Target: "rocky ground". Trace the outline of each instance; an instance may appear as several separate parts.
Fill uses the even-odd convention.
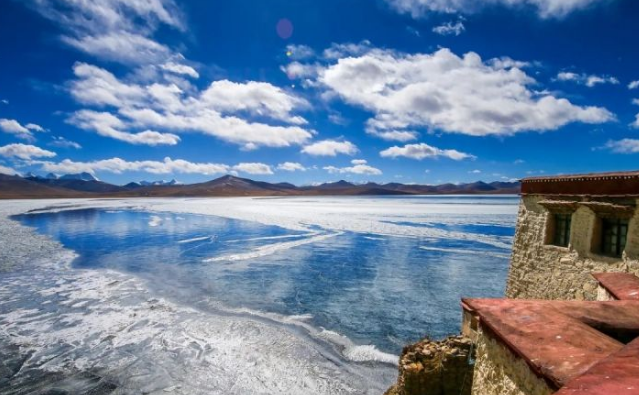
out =
[[[462,336],[452,336],[440,341],[425,339],[404,348],[400,357],[398,382],[385,393],[385,395],[470,395],[472,386],[474,351],[469,338]]]

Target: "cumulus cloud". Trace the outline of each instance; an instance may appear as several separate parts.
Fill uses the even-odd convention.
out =
[[[51,146],[62,148],[69,148],[80,149],[82,148],[80,144],[76,142],[68,140],[65,138],[61,136],[52,136],[52,141],[48,144]]]
[[[639,153],[639,139],[624,138],[626,139],[608,141],[603,148],[607,149],[615,153],[630,154]],[[638,117],[638,124],[639,122],[639,115]]]
[[[444,48],[430,54],[405,54],[390,50],[372,49],[362,55],[341,58],[318,71],[315,81],[332,97],[336,97],[372,112],[374,116],[366,124],[367,132],[383,136],[383,132],[409,132],[401,134],[393,133],[385,137],[401,136],[405,140],[411,139],[410,128],[420,127],[439,131],[477,136],[496,135],[510,135],[521,132],[555,130],[569,123],[576,122],[595,124],[615,120],[614,115],[605,108],[575,105],[566,99],[557,97],[550,93],[531,90],[530,86],[538,83],[521,69],[527,64],[507,58],[501,58],[484,61],[474,51],[459,57],[448,49]]]
[[[628,84],[628,89],[632,90],[635,89],[639,88],[639,80],[635,80],[637,81],[633,81]]]
[[[304,153],[315,156],[335,156],[339,154],[352,155],[359,151],[356,146],[352,143],[348,141],[326,140],[322,140],[324,141],[319,141],[304,147],[301,152]]]
[[[383,174],[381,170],[372,166],[368,165],[366,160],[361,159],[351,160],[353,166],[340,168],[333,166],[327,166],[322,168],[332,174],[344,174],[346,173],[362,175],[381,175]]]
[[[298,60],[311,58],[316,55],[314,50],[310,47],[306,45],[300,45],[290,44],[286,46],[286,53],[289,58],[293,60]]]
[[[161,68],[172,73],[189,76],[196,79],[199,78],[199,74],[193,67],[182,64],[180,64],[173,62],[169,62],[162,65]]]
[[[404,157],[412,159],[421,160],[427,158],[432,158],[445,157],[453,160],[474,159],[475,156],[452,149],[440,149],[424,143],[417,144],[409,144],[402,147],[394,146],[380,152],[380,156],[390,158]]]
[[[120,31],[93,36],[89,35],[78,38],[72,37],[63,37],[64,42],[86,53],[101,59],[104,59],[126,64],[134,64],[142,62],[149,63],[161,62],[171,57],[171,51],[168,47],[153,40],[135,33]]]
[[[305,144],[316,132],[299,127],[308,121],[292,112],[310,106],[307,101],[268,83],[250,81],[245,83],[238,83],[226,80],[215,81],[199,92],[194,88],[187,91],[170,82],[163,83],[157,82],[146,84],[123,81],[105,69],[79,62],[73,67],[77,78],[69,84],[70,93],[79,103],[98,108],[103,111],[81,110],[70,116],[69,122],[82,129],[94,131],[102,135],[135,144],[157,145],[162,144],[173,145],[179,142],[179,137],[170,132],[199,132],[252,149],[262,146],[281,147]],[[240,116],[253,116],[262,118],[262,122],[250,122]],[[273,126],[268,120],[279,123]]]
[[[67,159],[57,163],[53,162],[45,161],[38,162],[44,171],[62,173],[76,173],[83,172],[94,173],[98,171],[119,174],[126,172],[145,172],[153,174],[169,174],[176,173],[209,175],[223,173],[227,173],[230,169],[229,165],[213,163],[195,163],[180,159],[173,160],[168,156],[162,161],[143,160],[145,161],[129,161],[115,157],[110,159],[100,160],[85,162],[78,162]]]
[[[130,161],[116,157],[108,159],[84,162],[73,161],[69,159],[65,159],[60,162],[42,161],[34,161],[33,163],[41,165],[43,171],[62,173],[70,173],[87,172],[93,174],[96,172],[106,172],[118,174],[129,172],[144,172],[154,174],[173,174],[177,173],[186,174],[194,174],[209,175],[233,172],[241,172],[256,175],[269,175],[273,173],[269,165],[261,163],[240,163],[234,166],[217,163],[198,163],[180,159],[172,159],[168,156],[162,161],[147,160],[137,161]]]
[[[418,137],[418,133],[413,131],[401,130],[379,130],[372,127],[368,127],[366,131],[369,134],[380,138],[384,140],[391,141],[408,142],[406,141],[416,140]]]
[[[6,133],[12,134],[19,138],[29,141],[34,141],[35,139],[31,131],[39,132],[43,132],[46,130],[39,125],[33,123],[29,123],[25,125],[21,125],[17,120],[1,118],[0,121],[0,130]]]
[[[467,173],[471,174],[478,174],[482,173],[481,170],[475,169],[476,170],[472,170]]]
[[[441,35],[453,35],[458,36],[465,31],[465,27],[462,21],[458,21],[454,23],[451,21],[443,24],[435,27],[431,30],[435,33]]]
[[[323,57],[327,59],[338,59],[351,56],[359,56],[365,53],[370,51],[371,47],[371,42],[367,40],[364,40],[358,43],[334,43],[328,48],[323,51]]]
[[[29,130],[25,127],[21,125],[18,121],[9,119],[0,119],[0,128],[5,132],[15,134],[28,134]]]
[[[29,5],[43,16],[59,24],[65,33],[61,38],[63,42],[79,50],[101,59],[128,64],[157,63],[167,59],[174,55],[170,48],[154,40],[153,35],[162,24],[180,30],[186,30],[180,11],[173,0],[136,1],[122,0],[105,0],[97,2],[68,0],[31,0]]]
[[[596,85],[607,84],[612,84],[614,85],[619,84],[619,80],[617,78],[610,76],[601,76],[595,75],[579,74],[572,72],[560,72],[557,76],[557,80],[562,81],[568,81],[587,86],[588,87],[595,87]]]
[[[286,171],[292,172],[297,171],[305,171],[308,169],[302,165],[302,164],[294,162],[285,162],[278,165],[276,169]]]
[[[157,145],[175,145],[181,140],[177,135],[169,133],[160,133],[155,131],[147,130],[141,132],[133,133],[126,132],[121,130],[127,127],[125,123],[111,113],[105,112],[99,112],[88,110],[80,110],[67,120],[69,123],[82,129],[95,131],[99,135],[112,138],[132,144],[156,146]]]
[[[608,0],[386,0],[393,8],[402,13],[407,13],[416,18],[421,17],[431,12],[446,13],[461,13],[468,14],[480,11],[484,8],[492,6],[500,6],[523,9],[530,8],[534,9],[541,18],[562,18],[573,12],[585,9],[596,4],[601,4]]]
[[[248,174],[257,175],[269,175],[274,174],[270,166],[263,163],[240,163],[240,164],[233,166],[232,170],[239,172],[243,172]]]
[[[15,158],[25,160],[31,160],[35,158],[43,158],[52,157],[56,156],[56,153],[46,150],[40,148],[32,145],[19,144],[11,144],[1,147],[0,148],[0,155],[9,158]]]
[[[19,173],[14,169],[6,166],[0,165],[0,174],[9,175],[11,176],[15,175],[19,175]]]

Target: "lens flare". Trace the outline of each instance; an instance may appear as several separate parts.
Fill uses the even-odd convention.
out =
[[[292,23],[289,19],[285,18],[281,18],[277,23],[276,27],[276,31],[279,37],[283,39],[287,39],[291,37],[293,33],[294,28]]]

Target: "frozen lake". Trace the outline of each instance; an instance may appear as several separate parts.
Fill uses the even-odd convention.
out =
[[[2,246],[19,258],[0,273],[0,340],[8,356],[21,354],[10,347],[17,345],[28,359],[19,363],[22,369],[32,363],[34,376],[46,376],[45,385],[69,388],[96,388],[125,393],[149,387],[147,392],[212,393],[379,393],[395,379],[397,357],[402,346],[426,335],[438,338],[460,331],[460,297],[499,297],[503,295],[518,203],[518,197],[440,196],[436,197],[270,198],[111,200],[0,203],[11,220],[3,220]],[[132,354],[141,373],[133,375],[120,361]],[[29,381],[16,376],[10,382],[16,392]],[[32,252],[26,240],[17,238],[28,233],[34,238]],[[188,378],[199,370],[205,371],[196,384]],[[260,354],[247,359],[246,348]]]

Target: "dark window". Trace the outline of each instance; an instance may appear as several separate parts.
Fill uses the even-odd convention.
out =
[[[617,257],[621,257],[622,253],[625,248],[628,228],[628,219],[610,218],[603,218],[602,221],[601,233],[602,237],[601,244],[601,254]]]
[[[557,246],[567,247],[570,240],[571,220],[572,214],[554,214],[554,227],[553,244]]]

